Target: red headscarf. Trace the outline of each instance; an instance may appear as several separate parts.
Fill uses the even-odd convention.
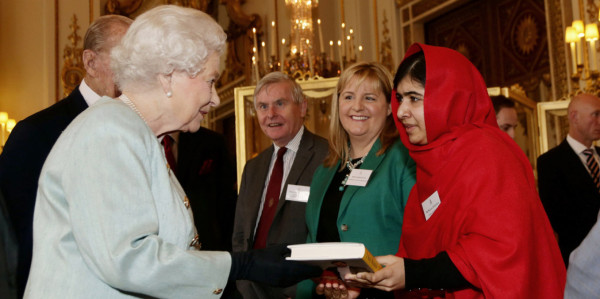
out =
[[[426,78],[424,98],[424,116],[428,145],[412,145],[401,123],[395,118],[402,141],[417,165],[417,182],[409,197],[404,217],[403,231],[398,256],[414,259],[430,258],[445,250],[458,270],[476,288],[448,292],[445,298],[562,298],[566,277],[565,268],[552,230],[537,193],[531,167],[524,153],[512,139],[498,128],[484,80],[474,66],[462,54],[450,49],[413,43],[404,58],[420,51],[424,52],[426,64]],[[436,191],[442,203],[426,221],[421,203],[430,197]],[[399,105],[394,94],[392,98],[393,112],[395,116]]]

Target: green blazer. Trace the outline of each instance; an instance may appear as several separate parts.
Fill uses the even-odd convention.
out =
[[[408,151],[398,139],[386,152],[379,156],[375,154],[382,147],[379,138],[374,144],[365,159],[360,169],[368,169],[373,171],[366,186],[347,186],[341,201],[337,222],[338,231],[342,242],[359,242],[364,243],[371,253],[377,256],[380,255],[395,254],[398,248],[403,220],[404,209],[410,192],[415,182],[416,165],[409,155]],[[340,160],[335,166],[326,168],[322,165],[318,167],[313,176],[308,202],[306,208],[306,221],[308,229],[307,243],[316,242],[316,238],[321,206],[326,192],[336,172],[340,166]]]
[[[366,187],[352,186],[347,186],[338,211],[337,226],[341,242],[357,242],[364,243],[370,252],[376,256],[396,253],[399,245],[404,211],[409,194],[415,182],[416,165],[399,139],[384,153],[379,156],[375,155],[381,147],[381,143],[378,138],[369,152],[360,168],[373,170]],[[336,172],[340,166],[340,161],[332,167],[327,168],[322,165],[318,167],[313,176],[308,202],[306,206],[306,221],[308,229],[307,244],[316,242],[317,231],[322,203],[326,192]],[[298,288],[297,298],[311,298],[315,285],[312,281],[308,280],[301,283]]]

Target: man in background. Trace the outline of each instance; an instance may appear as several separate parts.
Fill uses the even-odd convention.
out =
[[[8,213],[15,231],[19,248],[18,257],[17,278],[18,296],[22,297],[26,284],[32,257],[33,223],[33,216],[39,176],[45,160],[54,144],[62,132],[76,116],[103,96],[116,97],[120,93],[113,80],[113,74],[110,67],[110,51],[122,38],[133,20],[122,16],[108,15],[98,18],[91,24],[85,35],[82,59],[86,73],[80,85],[76,88],[65,98],[51,106],[28,117],[17,124],[6,143],[0,158],[0,190],[5,197]]]
[[[294,196],[288,197],[286,193],[309,187],[315,170],[323,161],[328,152],[328,144],[326,140],[308,131],[303,124],[307,108],[307,102],[299,85],[283,73],[274,72],[265,76],[258,82],[254,94],[254,104],[261,129],[274,143],[256,157],[248,161],[243,172],[236,210],[233,238],[233,251],[245,251],[255,248],[262,248],[277,244],[286,244],[305,243],[307,235],[305,220],[305,210],[306,202],[291,200]],[[237,288],[245,298],[295,298],[295,286],[285,289],[272,287],[248,281],[237,281]]]
[[[193,214],[202,250],[231,251],[231,241],[237,196],[236,177],[236,170],[233,157],[228,149],[224,136],[218,133],[205,128],[200,128],[197,132],[193,133],[186,132],[174,133],[165,136],[162,142],[168,160],[188,198]],[[169,153],[174,154],[171,158]]]
[[[518,124],[518,120],[517,113],[514,102],[510,100],[503,96],[492,96],[491,98],[496,115],[497,122],[500,129],[505,132],[513,139],[515,138],[515,130]]]
[[[596,222],[600,207],[600,182],[598,164],[598,148],[592,145],[594,141],[600,139],[600,98],[590,94],[579,94],[573,98],[568,108],[569,131],[565,140],[556,147],[539,157],[537,161],[539,194],[552,226],[557,236],[559,245],[565,263],[568,267],[570,254],[582,241]]]

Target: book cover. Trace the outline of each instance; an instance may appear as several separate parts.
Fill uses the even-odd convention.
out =
[[[290,245],[288,247],[291,251],[291,256],[285,259],[291,260],[305,262],[317,265],[324,269],[337,267],[340,273],[349,271],[353,273],[362,272],[374,272],[382,268],[374,257],[362,243],[344,242],[328,242],[326,243],[314,243]]]

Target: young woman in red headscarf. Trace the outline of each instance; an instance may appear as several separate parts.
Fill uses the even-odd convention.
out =
[[[461,54],[450,49],[414,43],[409,49],[396,74],[392,104],[401,138],[417,165],[417,182],[409,197],[404,217],[403,231],[397,256],[377,257],[386,267],[378,272],[349,275],[345,279],[367,286],[387,290],[402,290],[397,293],[400,297],[418,294],[421,298],[436,297],[455,298],[562,298],[565,284],[565,268],[552,230],[537,193],[532,169],[523,152],[511,138],[498,128],[493,108],[483,79],[474,66]]]

